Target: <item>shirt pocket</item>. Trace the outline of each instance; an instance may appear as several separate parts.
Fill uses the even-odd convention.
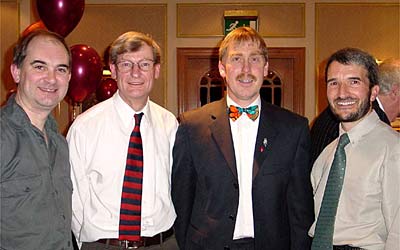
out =
[[[23,177],[16,179],[6,180],[2,182],[1,181],[0,193],[0,197],[2,198],[2,201],[6,201],[4,199],[13,199],[13,198],[17,199],[28,195],[36,190],[40,187],[42,183],[41,177],[40,175],[37,175],[33,176],[29,176]]]
[[[11,231],[16,230],[33,225],[33,221],[37,218],[42,218],[37,214],[38,206],[40,210],[44,206],[41,194],[42,184],[42,177],[38,175],[36,176],[29,176],[8,180],[1,182],[0,192],[1,202],[1,208],[2,214],[6,214],[7,219],[1,219],[2,224],[2,228],[6,228]]]

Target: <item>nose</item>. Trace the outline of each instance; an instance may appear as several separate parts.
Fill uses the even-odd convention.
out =
[[[339,83],[338,86],[338,93],[339,97],[343,98],[346,97],[347,93],[347,85],[343,83]]]
[[[250,64],[248,60],[244,60],[242,70],[244,72],[249,72],[250,70]]]
[[[48,82],[53,83],[57,82],[56,81],[56,71],[54,70],[48,70],[47,78]]]
[[[139,75],[141,71],[139,67],[139,64],[137,63],[133,63],[131,71],[131,75],[135,76]]]

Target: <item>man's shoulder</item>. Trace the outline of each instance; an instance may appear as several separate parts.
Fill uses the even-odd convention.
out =
[[[382,121],[380,119],[375,129],[372,130],[372,132],[375,136],[377,141],[380,141],[384,143],[387,143],[400,145],[400,133],[396,131],[391,127]]]
[[[222,113],[220,112],[225,110],[224,107],[226,106],[225,102],[227,101],[223,100],[218,100],[220,101],[215,101],[202,106],[195,109],[184,112],[181,116],[182,117],[189,120],[199,120],[202,118]]]

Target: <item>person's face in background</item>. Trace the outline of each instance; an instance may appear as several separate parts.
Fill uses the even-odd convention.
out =
[[[45,36],[37,36],[31,40],[27,48],[26,56],[20,67],[14,64],[11,65],[11,72],[14,80],[18,85],[18,90],[16,96],[16,101],[23,109],[33,113],[40,113],[45,112],[49,113],[66,95],[71,74],[69,66],[69,58],[68,53],[62,44],[53,38]]]
[[[264,76],[266,76],[268,72],[268,63],[262,54],[257,43],[250,41],[242,41],[244,42],[230,44],[227,48],[226,54],[219,63],[219,70],[220,74],[226,81],[228,94],[231,99],[238,104],[243,107],[250,105],[259,95],[259,91],[263,83]]]

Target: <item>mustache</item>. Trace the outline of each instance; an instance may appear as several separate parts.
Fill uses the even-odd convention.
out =
[[[252,74],[248,74],[243,73],[239,74],[236,78],[237,82],[238,81],[246,79],[250,79],[254,81],[258,80],[257,79],[257,77]]]

